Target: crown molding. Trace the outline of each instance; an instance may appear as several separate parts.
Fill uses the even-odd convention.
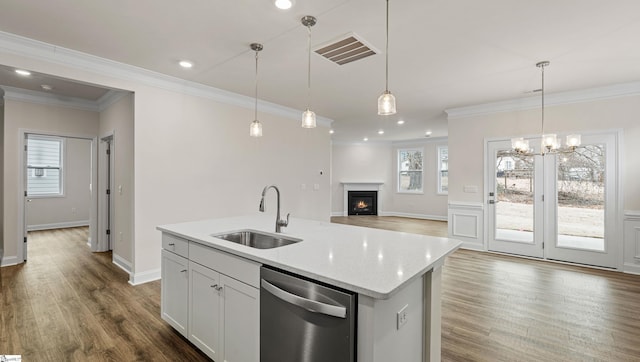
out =
[[[129,93],[125,91],[119,91],[111,89],[101,97],[97,101],[97,109],[101,112],[108,108]]]
[[[131,81],[179,93],[196,96],[248,109],[254,109],[255,98],[242,95],[221,89],[174,77],[131,65],[118,62],[24,37],[5,32],[0,32],[0,51],[7,53],[74,68],[127,81]],[[259,100],[259,111],[289,119],[299,120],[303,111],[269,102]],[[322,116],[317,116],[318,126],[330,127],[333,120]]]
[[[52,106],[56,106],[86,111],[99,112],[99,106],[97,102],[73,97],[67,97],[48,93],[29,90],[7,86],[0,86],[4,91],[4,99]]]
[[[589,102],[629,96],[640,95],[640,82],[631,82],[607,86],[545,95],[545,106],[553,106],[576,103]],[[538,96],[489,103],[464,107],[453,108],[445,110],[448,120],[506,112],[541,108],[540,97]]]

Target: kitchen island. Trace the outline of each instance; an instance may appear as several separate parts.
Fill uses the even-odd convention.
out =
[[[199,320],[190,310],[186,312],[186,320],[182,322],[165,312],[167,302],[172,303],[176,293],[165,296],[165,269],[170,270],[171,266],[165,263],[165,253],[172,258],[168,263],[178,261],[175,271],[190,275],[185,272],[192,263],[197,272],[201,265],[216,269],[217,274],[210,277],[215,281],[228,277],[230,283],[240,281],[237,291],[247,287],[259,289],[259,266],[265,265],[333,286],[357,293],[357,361],[440,361],[441,320],[440,309],[441,287],[441,270],[445,257],[460,247],[461,242],[452,239],[397,232],[292,218],[282,234],[301,239],[301,242],[272,249],[258,249],[210,236],[242,229],[249,229],[274,233],[274,216],[262,214],[249,215],[159,226],[158,230],[163,231],[163,318],[191,339],[189,320],[196,326]],[[249,296],[245,310],[259,304],[259,293],[247,290],[245,294]],[[193,304],[186,295],[192,295],[192,289],[186,281],[188,287],[182,286],[186,304]],[[207,345],[203,349],[211,349],[210,355],[217,353]],[[243,301],[237,300],[233,306],[241,305]],[[215,251],[215,255],[207,256],[208,251]],[[234,351],[234,346],[228,345],[227,350]],[[172,277],[166,274],[166,280],[171,281]],[[245,320],[241,325],[250,326]],[[223,343],[230,343],[231,337]],[[202,341],[198,336],[193,340]],[[215,267],[204,264],[213,263]]]

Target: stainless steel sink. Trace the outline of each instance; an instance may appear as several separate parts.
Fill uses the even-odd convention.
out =
[[[278,234],[272,234],[260,231],[248,229],[234,231],[216,234],[211,234],[211,236],[236,243],[258,249],[270,249],[296,243],[302,241],[302,239],[295,238]]]

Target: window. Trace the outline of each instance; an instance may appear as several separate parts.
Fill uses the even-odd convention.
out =
[[[398,192],[405,193],[423,193],[423,149],[398,149]]]
[[[62,171],[63,139],[58,137],[53,137],[33,135],[27,135],[27,194],[30,196],[63,196],[62,177]]]
[[[437,148],[438,160],[438,187],[437,194],[448,194],[448,146],[441,146]]]

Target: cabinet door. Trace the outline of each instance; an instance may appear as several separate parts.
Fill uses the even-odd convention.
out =
[[[210,269],[193,262],[189,262],[190,283],[189,334],[188,339],[195,345],[211,358],[217,361],[222,361],[222,347],[220,311],[220,295],[223,287],[220,281],[220,274]]]
[[[255,288],[224,275],[220,276],[224,288],[221,295],[222,301],[222,308],[221,314],[223,319],[222,328],[224,329],[222,333],[224,340],[224,356],[223,360],[226,362],[259,362],[259,312],[260,308],[259,299],[259,289]]]
[[[175,329],[185,336],[187,336],[188,316],[187,312],[188,304],[188,260],[185,258],[168,251],[162,249],[161,270],[161,318],[166,321]]]

